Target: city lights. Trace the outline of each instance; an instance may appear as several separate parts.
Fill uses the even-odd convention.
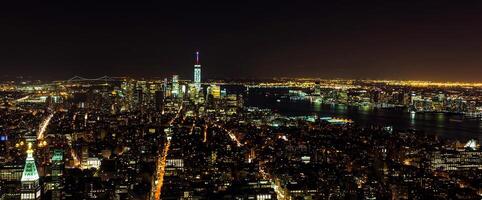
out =
[[[2,3],[0,78],[0,200],[240,200],[361,200],[482,199],[482,25],[482,2],[342,1],[286,2],[210,2],[147,1],[117,2],[86,1],[42,2],[6,1]]]

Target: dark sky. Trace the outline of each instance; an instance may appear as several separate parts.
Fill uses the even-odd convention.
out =
[[[67,79],[75,75],[94,77],[106,75],[140,77],[168,76],[175,73],[191,80],[194,50],[200,49],[203,67],[203,76],[209,78],[234,78],[279,77],[368,78],[482,81],[482,4],[475,1],[345,1],[341,0],[321,1],[292,1],[288,3],[265,1],[231,1],[171,1],[167,3],[159,1],[106,2],[84,0],[59,3],[46,3],[42,1],[15,1],[16,6],[3,0],[0,6],[0,72],[3,77],[21,75],[44,79]]]

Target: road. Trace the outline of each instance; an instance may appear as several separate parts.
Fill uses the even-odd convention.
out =
[[[38,141],[42,141],[44,139],[45,133],[49,124],[50,124],[50,122],[54,115],[54,113],[51,114],[44,119],[44,121],[40,124],[38,133],[37,134],[37,139]]]
[[[289,195],[289,191],[283,187],[280,180],[272,175],[266,172],[263,162],[260,162],[259,167],[259,172],[262,177],[272,183],[272,187],[277,195],[277,199],[280,200],[291,200],[291,196]]]
[[[151,199],[158,200],[160,199],[162,191],[163,182],[164,180],[166,163],[169,150],[171,143],[170,137],[169,134],[171,133],[168,133],[167,139],[164,145],[164,147],[161,153],[158,157],[158,159],[156,163],[156,180],[153,185],[154,188],[155,186],[154,195],[151,195]],[[170,128],[174,123],[176,119],[178,119],[182,112],[183,108],[182,103],[175,117],[171,119],[168,125],[169,125]]]
[[[272,183],[272,187],[277,195],[278,200],[291,200],[291,197],[288,190],[282,186],[281,181],[276,177],[271,174],[267,173],[264,169],[264,164],[260,162],[259,172],[261,176],[265,179],[270,181]],[[236,136],[234,132],[234,131],[226,129],[226,128],[221,125],[217,124],[214,124],[214,126],[219,128],[223,130],[228,134],[229,138],[239,146],[243,146],[243,145]]]

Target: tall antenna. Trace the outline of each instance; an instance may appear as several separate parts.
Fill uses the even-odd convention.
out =
[[[198,66],[200,62],[199,61],[199,51],[196,51],[196,63]]]

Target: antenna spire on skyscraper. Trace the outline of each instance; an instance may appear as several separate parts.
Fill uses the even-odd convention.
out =
[[[201,63],[199,61],[199,51],[196,51],[196,64],[197,64]]]

